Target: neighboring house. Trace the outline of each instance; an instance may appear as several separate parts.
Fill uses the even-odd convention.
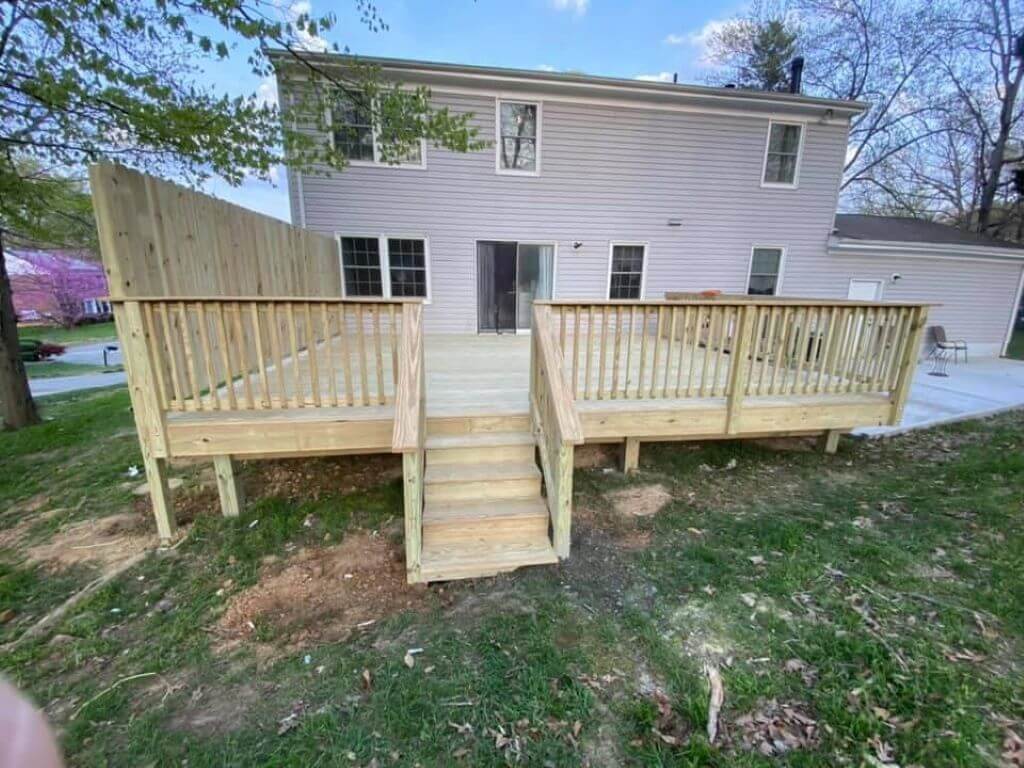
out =
[[[81,252],[66,251],[10,250],[5,253],[12,287],[15,312],[20,322],[48,322],[67,326],[86,321],[109,319],[111,312],[110,305],[105,299],[108,293],[106,277],[100,263],[86,259]]]
[[[385,59],[359,59],[377,66],[384,78],[430,87],[433,104],[469,113],[490,148],[462,154],[423,144],[401,165],[384,164],[368,117],[353,108],[335,110],[333,141],[342,142],[352,164],[342,172],[289,173],[292,222],[337,237],[347,296],[421,296],[429,301],[425,321],[429,331],[476,332],[528,330],[532,298],[661,298],[666,292],[711,290],[806,297],[868,297],[865,282],[883,278],[882,295],[904,296],[887,284],[895,272],[904,274],[915,299],[951,301],[948,275],[964,266],[938,253],[934,266],[891,251],[876,257],[848,258],[844,239],[832,234],[851,117],[866,108],[864,104],[776,93],[542,72]],[[1008,275],[996,294],[983,297],[985,321],[961,322],[961,314],[935,310],[951,335],[965,335],[995,353],[1005,332],[1021,265],[985,262],[984,271]],[[281,99],[289,100],[302,75],[289,79],[288,57],[276,58]],[[345,67],[348,57],[326,53],[315,58],[319,67]],[[933,297],[921,272],[925,263],[940,288]]]

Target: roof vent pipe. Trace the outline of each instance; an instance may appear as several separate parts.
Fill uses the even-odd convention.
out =
[[[801,92],[802,78],[802,74],[804,66],[804,57],[795,57],[790,64],[790,72],[789,93],[798,94]]]
[[[672,81],[674,85],[678,83],[678,73],[673,73],[673,77]]]

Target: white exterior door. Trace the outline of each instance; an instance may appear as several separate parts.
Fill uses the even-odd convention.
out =
[[[851,300],[866,301],[878,301],[882,299],[883,283],[881,280],[871,280],[851,279],[849,285],[847,299]]]

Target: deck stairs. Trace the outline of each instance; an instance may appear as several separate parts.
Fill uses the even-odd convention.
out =
[[[549,513],[541,491],[541,473],[535,461],[535,444],[526,415],[428,419],[427,430],[421,565],[423,580],[437,581],[490,576],[528,565],[557,563],[558,559],[549,537]]]

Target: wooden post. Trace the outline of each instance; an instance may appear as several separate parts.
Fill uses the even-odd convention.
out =
[[[750,366],[748,361],[753,343],[754,322],[756,317],[756,307],[749,305],[739,307],[740,317],[731,356],[727,394],[727,412],[726,433],[731,434],[737,433],[739,428],[738,419],[742,406]]]
[[[238,517],[244,505],[244,493],[240,482],[235,472],[234,464],[230,456],[214,456],[214,466],[223,517]]]
[[[570,553],[574,456],[574,445],[570,443],[564,443],[555,450],[557,497],[554,503],[554,512],[552,522],[552,544],[557,556],[561,559],[568,558]]]
[[[165,416],[158,403],[156,383],[148,348],[148,340],[143,320],[143,315],[139,302],[128,301],[114,304],[114,317],[123,352],[123,362],[127,376],[130,396],[159,535],[162,543],[167,544],[177,532],[167,480],[166,459],[168,452],[166,441]]]
[[[908,336],[899,365],[896,383],[891,399],[889,425],[898,425],[901,421],[906,402],[908,398],[919,355],[923,333],[927,320],[927,307],[917,307],[907,332]]]
[[[622,472],[628,473],[638,470],[640,442],[638,438],[632,437],[626,437],[623,444],[622,461]]]
[[[821,437],[820,445],[823,452],[827,454],[834,454],[837,452],[839,441],[841,434],[840,430],[828,430]]]

